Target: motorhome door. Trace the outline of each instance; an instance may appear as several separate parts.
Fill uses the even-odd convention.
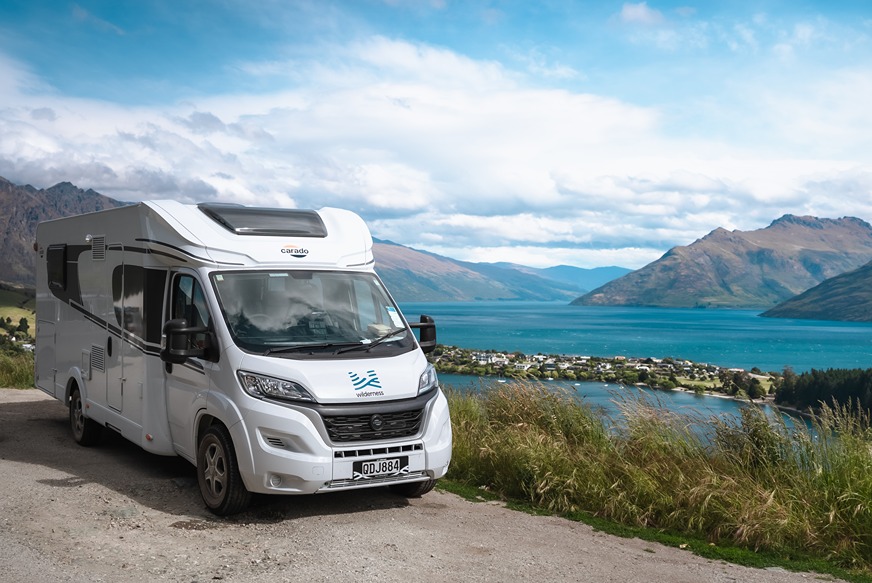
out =
[[[209,386],[209,376],[213,363],[207,360],[198,358],[188,358],[183,364],[164,364],[168,418],[174,447],[182,455],[192,459],[195,454],[193,421],[198,407]],[[212,318],[202,284],[194,272],[185,270],[173,273],[170,288],[166,319],[185,319],[188,326],[212,326]],[[190,340],[193,343],[205,342],[205,335],[193,335]]]

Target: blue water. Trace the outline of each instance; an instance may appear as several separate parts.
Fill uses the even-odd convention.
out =
[[[747,402],[737,401],[733,399],[700,395],[684,391],[669,391],[640,388],[609,383],[584,381],[580,382],[560,380],[542,382],[546,387],[565,390],[583,402],[611,417],[617,417],[619,413],[619,403],[625,400],[633,400],[641,397],[652,404],[659,405],[672,411],[705,417],[737,413],[741,407],[747,406]],[[499,382],[514,382],[510,379],[503,381],[491,377],[483,378],[467,375],[439,374],[440,385],[463,391],[477,391]]]
[[[512,352],[598,356],[669,357],[749,370],[755,366],[764,371],[782,371],[786,365],[801,373],[813,368],[872,368],[872,324],[765,318],[759,317],[756,310],[642,308],[628,307],[585,307],[549,302],[442,302],[410,303],[401,303],[401,308],[409,321],[417,321],[419,314],[431,315],[436,321],[438,343],[472,349],[492,349]]]

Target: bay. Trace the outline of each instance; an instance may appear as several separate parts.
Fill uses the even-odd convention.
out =
[[[561,302],[512,302],[406,302],[399,305],[409,321],[417,321],[419,314],[431,315],[436,321],[438,343],[470,349],[569,355],[675,358],[749,370],[756,366],[764,371],[781,371],[788,366],[797,372],[831,368],[872,368],[872,325],[865,323],[763,318],[754,310],[571,306]]]
[[[669,391],[590,381],[579,382],[562,380],[540,381],[546,387],[565,391],[573,397],[612,418],[619,417],[619,403],[624,400],[642,399],[650,403],[677,413],[703,417],[736,415],[742,407],[747,407],[748,403],[730,398],[702,395],[687,391]],[[462,392],[471,391],[476,392],[501,382],[512,383],[511,379],[504,380],[491,377],[478,377],[470,375],[448,374],[439,374],[440,384]],[[778,410],[770,405],[762,405],[773,412]]]

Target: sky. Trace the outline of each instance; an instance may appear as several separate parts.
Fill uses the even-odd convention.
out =
[[[273,207],[353,209],[365,218],[375,237],[477,263],[504,261],[538,267],[558,265],[643,267],[676,245],[687,245],[718,227],[743,230],[761,229],[784,214],[872,219],[872,5],[868,1],[808,0],[595,2],[544,0],[259,0],[1,0],[0,15],[0,177],[43,189],[63,181],[125,201],[171,198],[185,202],[221,201]]]

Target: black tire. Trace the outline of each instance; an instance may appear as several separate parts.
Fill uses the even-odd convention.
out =
[[[198,481],[202,497],[210,511],[219,516],[231,515],[243,511],[248,505],[252,496],[245,487],[240,474],[232,441],[228,431],[223,425],[217,424],[209,427],[200,440],[197,457],[197,469]]]
[[[398,495],[409,498],[418,498],[431,491],[434,487],[436,483],[436,479],[428,479],[428,480],[420,482],[405,483],[392,485],[389,487],[392,492]]]
[[[70,395],[69,408],[69,419],[73,437],[76,442],[83,446],[90,446],[95,445],[100,442],[102,435],[102,427],[92,419],[88,418],[84,415],[83,404],[80,391],[76,386]]]

